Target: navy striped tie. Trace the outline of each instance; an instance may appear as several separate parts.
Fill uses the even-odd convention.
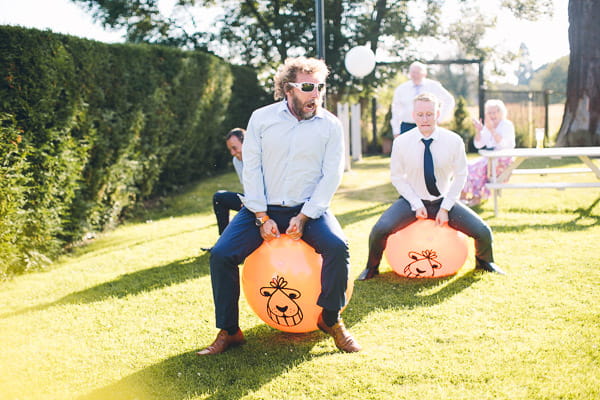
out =
[[[436,185],[436,180],[434,172],[434,168],[432,155],[430,150],[430,146],[433,140],[434,139],[425,139],[421,139],[425,146],[424,157],[424,174],[426,186],[428,191],[431,195],[437,196],[441,195]]]

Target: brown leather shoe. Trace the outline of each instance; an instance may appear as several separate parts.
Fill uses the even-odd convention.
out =
[[[224,352],[230,347],[238,346],[244,344],[245,340],[242,331],[238,329],[238,331],[233,335],[229,335],[226,330],[220,330],[215,340],[211,345],[200,351],[196,353],[198,356],[219,354]]]
[[[332,336],[334,340],[336,346],[341,350],[347,352],[357,352],[361,350],[361,347],[346,329],[343,322],[341,318],[334,325],[330,327],[327,326],[324,321],[321,314],[318,319],[317,324],[320,330]]]

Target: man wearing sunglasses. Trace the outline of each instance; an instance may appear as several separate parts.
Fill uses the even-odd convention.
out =
[[[231,347],[245,343],[239,324],[238,304],[240,289],[238,265],[262,243],[286,234],[293,239],[302,239],[322,255],[321,293],[316,303],[324,309],[317,322],[319,328],[333,337],[336,346],[344,352],[355,352],[362,349],[346,329],[339,313],[346,303],[345,295],[349,273],[349,252],[348,245],[340,225],[329,209],[330,202],[341,181],[344,167],[343,132],[340,120],[322,107],[328,68],[322,60],[300,57],[287,59],[277,72],[275,78],[275,99],[281,101],[256,110],[251,116],[243,145],[244,163],[243,178],[244,192],[243,207],[232,220],[211,251],[210,265],[216,320],[216,325],[220,330],[215,341],[197,355],[219,354]]]

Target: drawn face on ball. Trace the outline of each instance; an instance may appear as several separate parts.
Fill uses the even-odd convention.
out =
[[[272,321],[283,326],[294,326],[299,324],[303,318],[303,314],[301,308],[295,300],[301,297],[301,291],[287,287],[288,283],[283,277],[276,276],[269,282],[269,286],[259,288],[261,295],[269,298],[266,305],[267,309],[267,314]]]
[[[420,253],[410,251],[408,255],[413,261],[405,266],[404,270],[406,277],[431,277],[435,276],[435,270],[443,266],[436,260],[437,256],[436,252],[432,250],[425,250]]]

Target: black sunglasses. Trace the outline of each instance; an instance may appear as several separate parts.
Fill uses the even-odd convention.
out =
[[[325,87],[325,83],[318,83],[318,84],[307,82],[296,83],[294,82],[288,82],[288,84],[294,87],[299,89],[304,92],[312,92],[317,86],[318,91],[321,92]]]

